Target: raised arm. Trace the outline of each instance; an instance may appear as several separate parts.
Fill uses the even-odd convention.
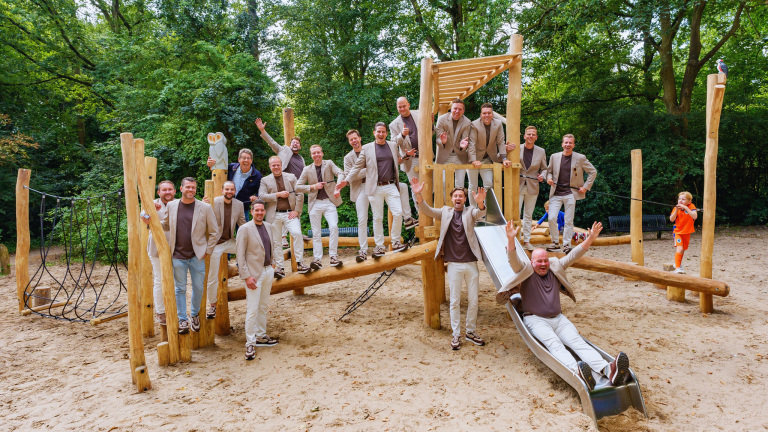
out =
[[[418,178],[415,177],[411,179],[412,190],[414,194],[419,208],[422,213],[429,217],[434,218],[440,219],[442,216],[442,209],[436,209],[430,206],[425,202],[423,197],[421,193],[424,187],[424,183],[419,183]]]
[[[268,144],[276,154],[278,154],[282,146],[275,141],[265,130],[266,124],[259,117],[255,121],[256,126],[261,131],[261,136]]]

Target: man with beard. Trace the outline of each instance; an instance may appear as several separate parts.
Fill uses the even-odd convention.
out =
[[[155,321],[161,325],[166,325],[166,319],[164,302],[162,290],[162,284],[160,260],[157,248],[150,231],[148,239],[148,246],[147,250],[153,271],[153,293],[155,312]],[[158,197],[154,202],[160,221],[164,219],[167,213],[167,204],[174,200],[176,191],[174,184],[168,180],[164,180],[159,183],[157,187]],[[146,213],[142,212],[141,216],[145,223],[149,223],[149,217]],[[170,233],[165,231],[166,241],[170,243]]]
[[[440,235],[435,255],[436,259],[442,253],[447,264],[447,277],[450,294],[450,313],[452,333],[451,347],[454,351],[460,349],[460,303],[462,283],[466,283],[468,300],[465,339],[482,347],[486,342],[476,334],[476,323],[478,304],[479,272],[476,261],[483,256],[474,230],[475,222],[486,215],[485,203],[486,189],[482,188],[473,196],[477,206],[464,207],[468,197],[466,189],[457,187],[450,192],[452,207],[446,206],[436,209],[426,204],[421,194],[425,183],[419,184],[417,179],[412,179],[412,185],[419,207],[423,214],[441,222]]]

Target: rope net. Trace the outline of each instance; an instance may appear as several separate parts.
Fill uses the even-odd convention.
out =
[[[103,319],[127,313],[127,293],[124,278],[127,271],[127,230],[123,189],[91,197],[61,197],[28,188],[31,193],[30,204],[39,197],[39,263],[34,255],[30,254],[30,263],[39,264],[25,290],[24,307],[33,313],[41,316],[73,322],[87,322],[99,318]]]

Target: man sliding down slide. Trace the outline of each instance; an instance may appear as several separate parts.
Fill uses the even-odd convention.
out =
[[[575,301],[575,297],[565,272],[568,267],[585,254],[602,229],[602,223],[595,222],[589,232],[588,238],[563,258],[549,257],[544,249],[538,248],[533,251],[529,262],[523,262],[518,258],[515,241],[519,230],[510,220],[506,227],[508,242],[508,259],[515,276],[502,287],[495,297],[499,304],[506,303],[518,287],[522,301],[523,321],[528,329],[548,350],[553,356],[583,379],[590,391],[595,388],[596,382],[606,376],[613,386],[623,385],[629,370],[629,361],[626,353],[620,352],[613,362],[609,363],[581,337],[573,324],[562,314],[559,294],[562,292]],[[577,361],[564,346],[571,349],[582,361]]]

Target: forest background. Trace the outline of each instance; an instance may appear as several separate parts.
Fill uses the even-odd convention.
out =
[[[227,136],[231,162],[243,146],[254,150],[256,168],[267,175],[270,151],[253,122],[260,116],[277,142],[282,142],[282,107],[293,107],[307,162],[310,144],[322,144],[326,155],[340,166],[349,148],[344,132],[357,128],[368,143],[374,123],[396,118],[395,99],[404,95],[418,109],[420,61],[425,56],[444,61],[507,53],[511,33],[524,35],[521,130],[528,125],[538,126],[540,144],[549,154],[560,151],[561,136],[567,132],[576,135],[576,151],[584,152],[600,173],[593,190],[629,196],[631,178],[630,149],[643,149],[644,199],[674,204],[678,190],[689,190],[701,207],[705,126],[706,74],[716,73],[716,59],[723,58],[730,68],[721,121],[717,177],[717,224],[768,224],[768,153],[759,149],[768,125],[768,7],[765,1],[623,0],[523,1],[459,0],[0,0],[0,225],[0,238],[12,251],[15,247],[15,184],[18,167],[32,168],[31,188],[62,196],[92,196],[123,187],[119,134],[126,131],[146,140],[146,154],[158,157],[158,178],[177,181],[186,176],[208,179],[206,134],[219,131]],[[592,193],[578,205],[577,226],[629,213],[629,201]],[[476,119],[482,102],[490,102],[504,115],[508,80],[505,72],[467,99],[467,117]],[[347,203],[340,208],[341,226],[355,226],[355,208]],[[666,214],[670,209],[646,204],[645,214]],[[34,201],[30,208],[34,242],[38,210]],[[549,190],[543,186],[539,208]]]

